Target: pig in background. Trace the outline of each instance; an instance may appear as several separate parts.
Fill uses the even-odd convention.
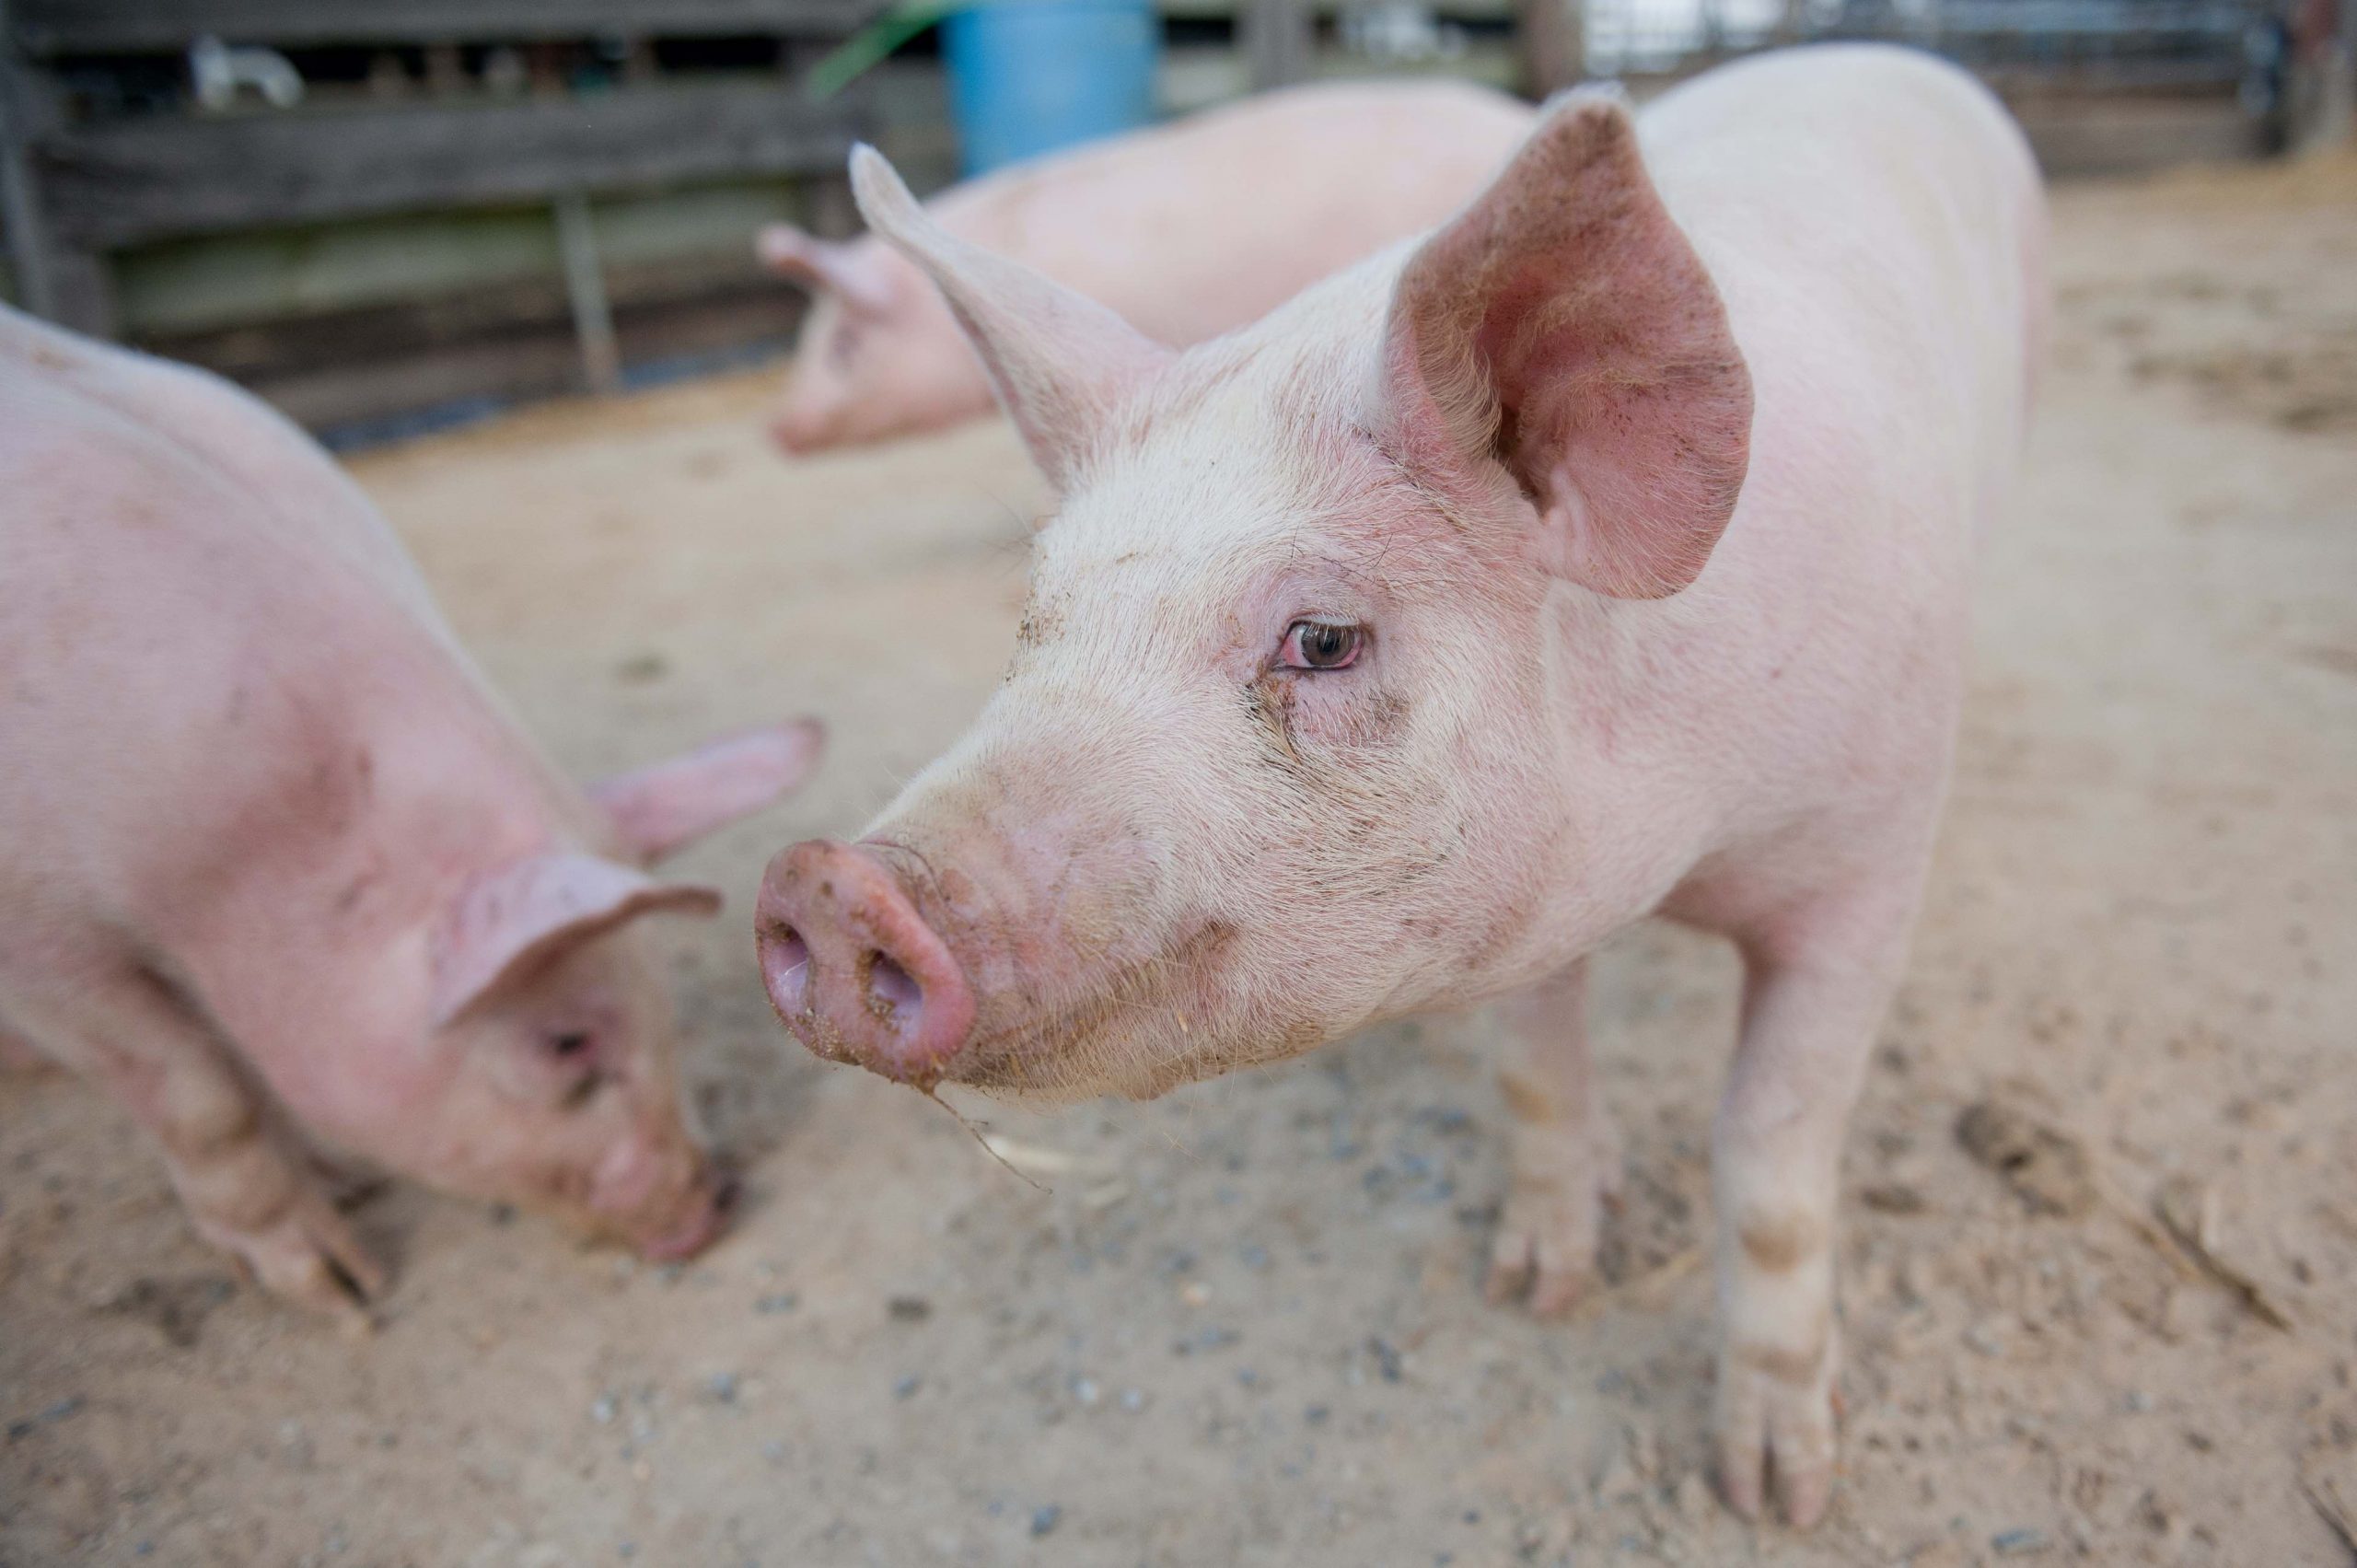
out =
[[[1178,354],[1059,285],[933,225],[872,150],[854,156],[854,184],[871,225],[923,264],[955,303],[1062,506],[1037,540],[1031,594],[1009,673],[967,736],[911,782],[856,845],[805,842],[772,861],[756,916],[765,981],[781,1017],[815,1051],[907,1082],[1053,1097],[1157,1093],[1193,1078],[1292,1055],[1387,1016],[1503,996],[1512,1177],[1492,1252],[1492,1292],[1560,1309],[1585,1286],[1615,1164],[1585,1039],[1585,956],[1612,931],[1656,912],[1732,938],[1747,967],[1740,1040],[1713,1137],[1720,1342],[1713,1425],[1724,1495],[1747,1517],[1774,1497],[1797,1526],[1827,1508],[1836,1460],[1835,1195],[1843,1129],[1908,944],[1949,767],[1966,650],[1974,537],[2008,493],[2044,308],[2042,197],[2027,145],[1972,79],[1921,54],[1853,46],[1775,54],[1707,74],[1632,116],[1614,97],[1579,93],[1555,106],[1493,186],[1442,228],[1312,289],[1250,329]]]
[[[322,451],[273,412],[214,377],[77,339],[0,308],[0,1058],[51,1058],[114,1094],[158,1144],[194,1225],[278,1294],[358,1319],[385,1280],[333,1205],[320,1156],[357,1159],[454,1192],[529,1205],[665,1258],[693,1252],[719,1230],[730,1192],[681,1118],[667,986],[642,918],[659,912],[714,913],[716,892],[651,878],[642,868],[703,833],[766,805],[808,770],[822,741],[809,722],[751,733],[584,792],[564,781],[517,727],[455,640],[388,523]]]
[[[1533,110],[1506,96],[1467,84],[1437,82],[1326,85],[1288,89],[987,176],[936,195],[927,209],[946,231],[1026,264],[1121,314],[1155,341],[1184,347],[1254,320],[1312,283],[1452,214],[1482,186],[1532,127]],[[766,263],[815,294],[772,430],[781,446],[796,454],[944,427],[992,411],[991,386],[949,308],[919,267],[875,237],[834,243],[782,225],[764,229],[758,246]]]

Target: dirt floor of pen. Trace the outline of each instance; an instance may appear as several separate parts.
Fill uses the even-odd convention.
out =
[[[0,1083],[0,1563],[467,1565],[1228,1564],[2342,1562],[2331,1513],[2357,1504],[2357,158],[2062,189],[2055,254],[2061,323],[2020,505],[1989,545],[1961,765],[1911,972],[1880,1046],[1846,1163],[1847,1447],[1838,1509],[1813,1537],[1741,1527],[1706,1492],[1708,1122],[1733,1033],[1735,960],[1704,939],[1648,925],[1607,951],[1596,997],[1605,1086],[1628,1144],[1629,1195],[1607,1243],[1610,1286],[1571,1323],[1541,1325],[1479,1300],[1504,1135],[1480,1018],[1430,1018],[1159,1101],[1023,1116],[970,1101],[1039,1184],[1003,1170],[941,1108],[793,1047],[767,1014],[745,920],[765,855],[792,838],[853,829],[975,713],[1010,648],[1039,488],[1004,427],[789,466],[761,438],[765,377],[703,382],[612,404],[551,407],[358,461],[490,671],[570,766],[611,770],[731,725],[810,709],[836,734],[821,779],[794,802],[691,857],[734,900],[721,922],[672,934],[697,1101],[752,1186],[742,1225],[702,1260],[660,1270],[574,1245],[547,1225],[393,1189],[359,1212],[400,1272],[376,1339],[355,1343],[265,1300],[190,1235],[157,1165],[110,1104],[58,1076]],[[2013,1120],[1968,1148],[1958,1121],[1984,1104]]]

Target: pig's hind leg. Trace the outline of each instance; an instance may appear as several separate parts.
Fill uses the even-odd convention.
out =
[[[385,1278],[331,1202],[307,1156],[276,1125],[265,1095],[251,1084],[214,1025],[182,988],[134,959],[105,962],[75,976],[52,975],[22,1020],[63,1064],[110,1090],[157,1144],[182,1202],[200,1235],[240,1258],[266,1290],[358,1326],[368,1321],[362,1300],[382,1290]]]
[[[1617,1199],[1622,1172],[1619,1146],[1594,1081],[1585,1016],[1587,963],[1584,958],[1559,974],[1500,1003],[1497,1013],[1508,1053],[1500,1072],[1501,1089],[1512,1121],[1509,1185],[1492,1249],[1486,1293],[1494,1304],[1527,1292],[1530,1309],[1540,1316],[1560,1314],[1573,1306],[1593,1280],[1603,1204]]]
[[[1792,1525],[1806,1527],[1824,1515],[1836,1470],[1840,1337],[1835,1307],[1836,1195],[1846,1123],[1858,1095],[1873,1040],[1900,974],[1921,886],[1924,850],[1913,833],[1886,859],[1801,895],[1777,895],[1771,872],[1747,892],[1769,892],[1769,902],[1729,931],[1742,949],[1746,973],[1740,1040],[1713,1132],[1716,1274],[1722,1327],[1713,1422],[1721,1480],[1729,1504],[1747,1518],[1759,1516],[1772,1492]]]

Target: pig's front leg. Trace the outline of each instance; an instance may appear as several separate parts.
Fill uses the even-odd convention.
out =
[[[265,1289],[358,1327],[369,1321],[362,1301],[382,1290],[385,1277],[335,1209],[307,1156],[274,1126],[265,1102],[211,1026],[175,988],[142,970],[92,984],[45,1038],[53,1038],[66,1064],[110,1088],[157,1143],[194,1227],[208,1240],[240,1258]]]
[[[1716,1277],[1722,1322],[1714,1424],[1722,1483],[1730,1506],[1747,1518],[1759,1516],[1772,1487],[1790,1523],[1805,1528],[1821,1517],[1829,1501],[1836,1466],[1840,1346],[1835,1309],[1835,1212],[1840,1148],[1872,1041],[1901,969],[1915,895],[1911,887],[1883,895],[1825,900],[1780,915],[1743,940],[1746,979],[1740,1043],[1713,1131]]]
[[[1508,997],[1497,1009],[1508,1053],[1500,1073],[1501,1090],[1512,1120],[1509,1187],[1492,1246],[1486,1292],[1493,1304],[1515,1296],[1527,1288],[1531,1311],[1543,1316],[1560,1314],[1574,1303],[1593,1279],[1602,1204],[1619,1195],[1621,1166],[1617,1142],[1594,1084],[1585,1019],[1586,961],[1583,959],[1547,981]]]

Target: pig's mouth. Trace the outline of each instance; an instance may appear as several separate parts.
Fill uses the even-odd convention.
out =
[[[1206,919],[1156,954],[1127,962],[1088,983],[1087,994],[1063,1005],[1043,1009],[1032,993],[1018,987],[982,1001],[982,1025],[946,1077],[990,1095],[1051,1104],[1113,1093],[1132,1099],[1150,1099],[1188,1084],[1306,1049],[1288,1034],[1257,1045],[1241,1037],[1215,1005],[1219,955],[1236,937],[1232,925]]]
[[[707,1249],[726,1228],[742,1190],[735,1178],[723,1178],[708,1195],[693,1204],[684,1219],[637,1240],[634,1249],[650,1262],[686,1261]]]

